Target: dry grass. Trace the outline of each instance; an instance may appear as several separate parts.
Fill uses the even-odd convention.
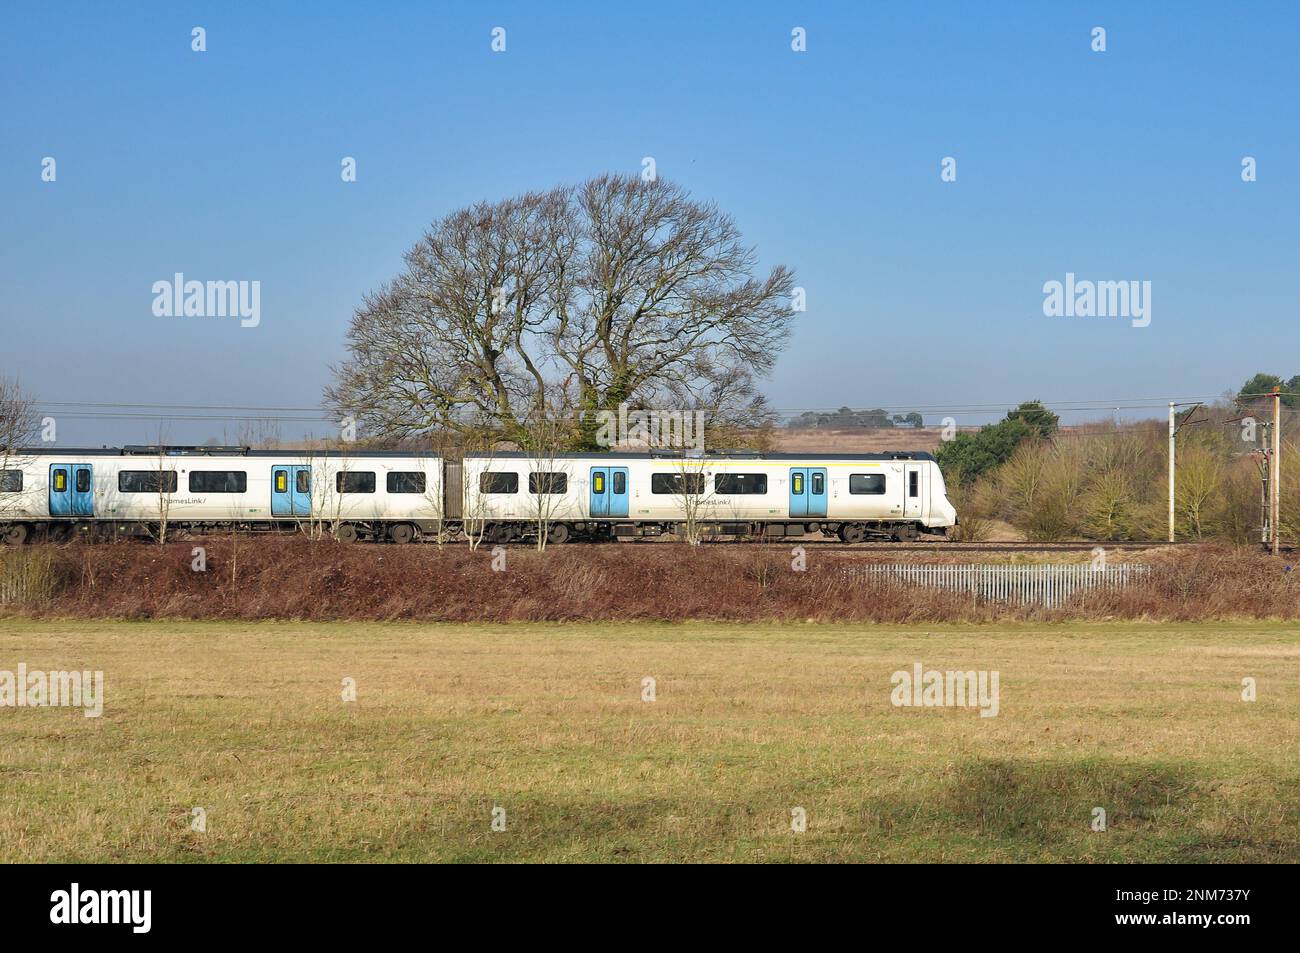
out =
[[[1155,568],[1150,579],[1121,592],[1089,594],[1068,607],[1052,610],[971,601],[968,595],[848,578],[843,569],[859,563],[899,561],[900,554],[805,546],[806,571],[794,571],[793,546],[708,545],[696,548],[676,544],[552,547],[543,555],[523,546],[508,549],[505,572],[494,572],[492,552],[464,547],[346,545],[294,538],[206,539],[206,572],[193,572],[193,543],[31,547],[0,551],[0,563],[38,559],[44,584],[35,600],[7,609],[56,617],[479,621],[739,621],[984,622],[1004,620],[1135,619],[1178,621],[1243,618],[1286,619],[1300,617],[1300,572],[1255,550],[1208,546],[1112,555],[1111,562],[1149,561]],[[932,548],[926,561],[970,562],[973,554]],[[1091,558],[1088,553],[1040,557],[1056,562]]]
[[[53,622],[0,620],[0,668],[103,669],[107,680],[106,712],[97,720],[66,709],[0,710],[0,859],[11,861],[734,861],[1294,861],[1300,848],[1300,694],[1295,690],[1300,641],[1293,627],[1277,625],[887,628],[825,625],[444,625]],[[920,660],[928,667],[1000,670],[1001,714],[984,720],[971,710],[892,708],[890,673]],[[1108,809],[1109,831],[1089,830],[1094,806]],[[194,806],[207,808],[207,833],[188,828]],[[1258,701],[1239,699],[1245,676],[1258,679]],[[506,832],[489,830],[493,806],[506,808]],[[657,701],[639,700],[644,676],[657,679]],[[344,676],[357,680],[356,703],[338,697]],[[793,807],[807,810],[807,832],[789,829]]]

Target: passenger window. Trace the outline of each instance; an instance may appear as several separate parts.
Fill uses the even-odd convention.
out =
[[[604,474],[599,472],[593,475],[593,492],[597,494],[603,494],[605,491],[605,487]]]
[[[909,497],[915,498],[919,496],[919,472],[914,470],[909,473]]]
[[[423,494],[426,489],[426,477],[425,473],[417,471],[406,472],[394,471],[387,474],[387,492],[397,494]]]
[[[90,491],[90,471],[86,469],[81,469],[76,472],[75,487],[77,493],[84,493]]]
[[[341,493],[374,493],[376,489],[376,473],[368,472],[341,472],[336,475],[336,492]]]
[[[296,478],[296,492],[301,493],[306,493],[310,491],[310,472],[305,469],[297,471]]]
[[[813,473],[811,476],[811,493],[814,495],[820,495],[824,493],[824,475],[820,473]]]
[[[792,492],[797,495],[800,495],[804,492],[803,487],[803,475],[800,473],[795,473],[792,478]]]
[[[849,481],[849,491],[851,495],[882,495],[886,493],[885,477],[881,474],[851,474]]]
[[[612,474],[612,493],[620,495],[626,493],[626,476],[622,471],[618,471]]]
[[[61,493],[67,491],[67,471],[64,469],[56,469],[54,472],[54,490]]]
[[[479,479],[480,493],[491,494],[513,494],[518,492],[519,480],[517,473],[503,472],[482,472]]]
[[[767,493],[767,475],[763,473],[736,473],[734,474],[716,474],[714,480],[716,493],[723,495],[762,495]]]
[[[275,490],[278,494],[287,492],[287,473],[283,470],[277,470],[275,473]]]

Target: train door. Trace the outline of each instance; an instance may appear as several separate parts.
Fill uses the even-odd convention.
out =
[[[924,467],[920,465],[906,465],[904,476],[904,517],[919,519],[923,517],[923,508],[925,497],[925,480]]]
[[[789,475],[790,498],[789,513],[790,518],[817,517],[825,517],[827,512],[827,472],[825,468],[791,468]]]
[[[72,515],[72,466],[68,464],[56,464],[49,467],[49,512],[51,516],[64,517]]]
[[[827,470],[823,468],[808,468],[808,497],[807,516],[814,517],[825,517],[827,513],[827,497],[828,493],[827,480]]]
[[[307,465],[274,465],[272,475],[272,494],[271,509],[273,517],[308,517],[311,513],[311,467]]]
[[[789,475],[789,516],[794,519],[808,516],[808,491],[807,468],[791,468]]]
[[[49,512],[51,516],[66,517],[94,517],[93,496],[93,467],[87,464],[54,464],[49,467]]]
[[[629,472],[627,467],[593,467],[590,472],[590,493],[589,512],[591,517],[627,518],[629,511]]]
[[[79,517],[93,517],[94,513],[93,496],[93,477],[92,466],[87,464],[73,464],[71,478],[72,486],[71,503],[72,515]]]

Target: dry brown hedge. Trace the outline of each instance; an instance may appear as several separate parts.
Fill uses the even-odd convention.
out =
[[[491,551],[464,547],[345,545],[294,537],[182,542],[160,546],[137,543],[84,546],[24,547],[21,558],[48,561],[49,592],[36,604],[3,607],[0,611],[60,617],[483,621],[667,621],[696,620],[862,622],[973,622],[1022,619],[1053,621],[1117,618],[1180,621],[1239,618],[1300,618],[1300,573],[1290,571],[1290,559],[1277,560],[1256,550],[1214,546],[1191,547],[1143,557],[1155,567],[1149,579],[1120,592],[1088,594],[1067,608],[1047,610],[973,601],[972,597],[888,583],[865,583],[845,577],[845,566],[898,559],[897,555],[818,552],[815,544],[807,546],[807,572],[792,571],[789,549],[712,544],[697,548],[670,544],[552,547],[544,555],[523,547],[508,548],[505,572],[493,572]],[[195,572],[191,567],[193,546],[206,547],[207,571]],[[970,561],[970,557],[952,555],[946,561]]]

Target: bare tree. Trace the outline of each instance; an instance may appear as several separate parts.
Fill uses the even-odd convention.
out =
[[[0,376],[0,523],[25,507],[25,487],[22,480],[22,467],[30,457],[22,451],[36,444],[39,438],[40,426],[34,398],[24,391],[16,379]],[[26,532],[22,525],[0,528],[0,539],[16,543],[25,540]]]
[[[703,456],[684,454],[675,460],[674,471],[671,475],[675,501],[683,517],[679,523],[680,534],[690,546],[698,546],[702,539],[701,519],[707,515],[710,508],[708,474],[705,469],[707,460]]]
[[[498,433],[518,444],[526,443],[528,418],[537,405],[576,414],[584,423],[571,436],[574,447],[594,448],[595,413],[629,402],[704,410],[711,420],[760,421],[768,416],[753,379],[769,371],[783,346],[792,320],[793,274],[780,265],[756,279],[757,256],[728,215],[662,180],[647,182],[636,176],[604,175],[581,185],[471,206],[439,220],[407,254],[404,271],[356,309],[348,334],[350,358],[335,369],[336,383],[325,394],[331,405],[354,412],[376,436],[405,438],[445,427],[463,433]]]
[[[563,462],[561,454],[570,441],[572,428],[567,420],[538,404],[528,419],[525,439],[529,473],[527,491],[529,514],[536,530],[536,549],[543,553],[549,541],[562,542],[568,538],[567,526],[556,524],[557,508],[565,498],[572,475],[569,465]]]
[[[158,543],[163,546],[167,543],[170,521],[170,508],[173,493],[179,489],[178,482],[179,478],[173,458],[168,454],[164,431],[160,426],[156,447],[157,472],[155,476],[157,499],[157,513],[158,519],[155,536]]]

